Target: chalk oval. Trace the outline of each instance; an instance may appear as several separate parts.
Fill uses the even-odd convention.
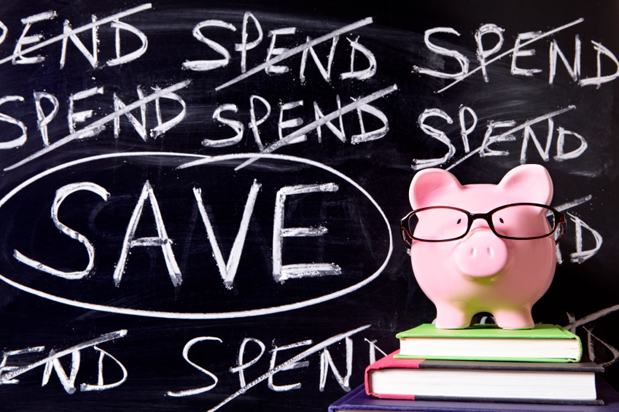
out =
[[[160,318],[183,319],[225,319],[273,314],[306,307],[341,297],[366,285],[381,274],[390,259],[393,247],[389,222],[377,202],[356,182],[333,168],[307,159],[275,154],[237,154],[212,157],[164,152],[137,152],[88,157],[51,168],[23,182],[0,200],[0,220],[3,224],[0,280],[23,291],[64,304],[91,310]],[[54,199],[60,200],[62,188],[73,188],[58,204],[57,222],[50,217]],[[91,244],[94,251],[89,257],[87,243]],[[62,277],[71,272],[74,277]]]

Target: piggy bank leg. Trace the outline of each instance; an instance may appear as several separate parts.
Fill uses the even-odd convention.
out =
[[[437,305],[437,314],[435,322],[436,329],[455,329],[464,328],[470,326],[471,319],[473,314],[461,308],[455,307],[451,305],[443,303]]]
[[[498,326],[504,329],[530,329],[534,327],[534,322],[531,313],[531,307],[523,307],[523,308],[508,310],[502,310],[493,312],[493,315]]]

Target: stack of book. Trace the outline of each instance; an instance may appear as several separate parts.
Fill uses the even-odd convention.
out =
[[[601,383],[596,381],[596,374],[603,371],[602,367],[592,362],[582,360],[582,347],[580,338],[557,325],[537,324],[534,329],[503,330],[495,325],[478,325],[468,328],[455,330],[437,329],[432,324],[425,324],[398,334],[401,349],[369,365],[365,372],[365,384],[332,405],[329,411],[392,410],[436,411],[441,410],[538,410],[542,411],[607,410],[598,393]],[[619,401],[610,409],[619,410]],[[616,394],[612,389],[605,387],[605,391]]]

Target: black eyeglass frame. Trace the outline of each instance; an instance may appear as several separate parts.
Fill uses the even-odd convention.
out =
[[[400,226],[402,239],[407,246],[411,248],[413,240],[428,242],[445,242],[457,240],[464,238],[469,232],[474,221],[478,219],[482,219],[486,221],[489,227],[494,234],[501,238],[515,240],[531,240],[543,238],[553,235],[559,228],[559,235],[555,238],[555,243],[559,242],[565,234],[567,230],[565,214],[547,205],[534,203],[524,203],[516,203],[500,206],[486,213],[471,213],[466,210],[460,208],[449,206],[434,206],[426,207],[411,211],[406,216],[402,218]],[[491,218],[493,213],[513,206],[534,206],[541,207],[553,213],[556,223],[554,228],[550,233],[543,235],[531,237],[513,237],[500,234],[495,228]],[[449,239],[431,240],[415,238],[410,232],[408,223],[411,217],[420,212],[433,209],[449,209],[459,211],[465,214],[468,219],[467,229],[462,235]]]

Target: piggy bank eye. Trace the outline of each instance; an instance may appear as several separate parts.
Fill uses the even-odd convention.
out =
[[[467,229],[468,216],[466,212],[462,210],[449,207],[435,206],[415,211],[408,222],[409,231],[412,235],[413,239],[424,241],[448,241],[458,239],[466,235]]]
[[[500,236],[517,239],[541,238],[550,234],[554,231],[557,224],[554,220],[554,214],[551,209],[544,205],[533,204],[529,203],[506,205],[491,213],[491,219],[497,234]]]

